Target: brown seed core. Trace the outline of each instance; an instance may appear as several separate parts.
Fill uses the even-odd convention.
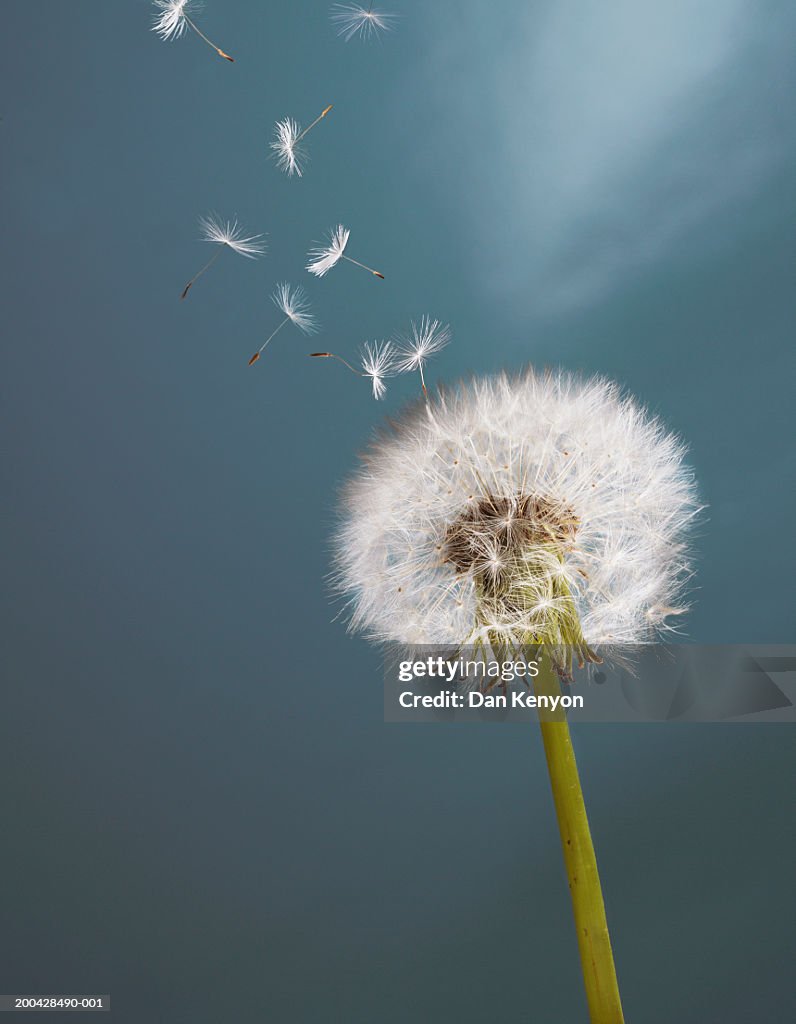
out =
[[[510,497],[499,497],[488,495],[470,504],[447,529],[445,537],[444,556],[461,573],[482,567],[485,560],[505,558],[509,561],[535,545],[555,545],[562,548],[572,541],[578,529],[579,521],[570,508],[550,498],[520,494]]]

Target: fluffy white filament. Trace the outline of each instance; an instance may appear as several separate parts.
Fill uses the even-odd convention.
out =
[[[194,11],[194,5],[191,0],[154,0],[156,12],[152,28],[162,39],[167,41],[180,38],[186,30],[187,24],[186,16]]]
[[[323,276],[337,264],[343,256],[350,236],[350,230],[339,224],[331,233],[329,243],[324,246],[316,247],[310,250],[308,257],[310,261],[306,268],[309,272],[319,277]]]
[[[234,59],[211,40],[204,33],[194,22],[191,17],[195,12],[199,5],[192,0],[153,0],[156,12],[152,28],[162,39],[168,41],[180,38],[189,28],[221,57],[229,62],[234,63]]]
[[[685,450],[680,441],[611,382],[598,378],[582,379],[563,372],[542,374],[529,370],[517,379],[502,375],[465,383],[411,408],[370,447],[363,467],[348,484],[336,539],[336,584],[350,602],[351,626],[377,641],[416,644],[469,644],[497,634],[519,644],[538,628],[553,604],[537,586],[542,570],[569,588],[585,639],[589,644],[635,644],[652,639],[682,607],[677,605],[691,572],[686,544],[688,529],[698,509],[693,476],[683,462]],[[561,560],[542,545],[515,586],[540,590],[535,608],[515,604],[512,611],[485,623],[480,615],[475,575],[501,571],[501,552],[485,534],[468,572],[453,564],[445,548],[451,529],[480,504],[491,501],[505,519],[500,527],[511,535],[511,516],[520,495],[551,503],[578,524]]]
[[[271,299],[288,319],[305,334],[310,335],[314,333],[319,329],[315,315],[311,311],[309,299],[301,286],[292,287],[287,283],[279,283]]]
[[[440,351],[450,342],[452,335],[449,325],[444,325],[438,320],[423,315],[419,323],[412,322],[409,336],[400,343],[398,368],[400,372],[407,372],[423,368],[428,359]]]
[[[245,236],[237,221],[223,221],[214,215],[210,215],[200,218],[200,226],[203,240],[213,243],[225,245],[241,256],[254,259],[265,252],[266,248],[263,235]]]
[[[330,17],[337,30],[338,35],[349,41],[358,34],[362,39],[368,39],[376,36],[391,29],[395,16],[384,11],[374,10],[371,3],[368,7],[350,3],[339,3],[333,5]]]
[[[302,177],[303,171],[303,165],[308,159],[306,148],[301,144],[310,131],[326,118],[333,108],[333,104],[329,104],[304,130],[296,120],[288,117],[275,123],[275,136],[270,148],[274,151],[278,167],[290,176]]]
[[[427,361],[450,343],[452,336],[450,325],[444,325],[438,320],[423,315],[419,323],[412,321],[409,335],[399,341],[397,364],[398,372],[419,371],[424,394],[426,390],[424,369]]]
[[[385,378],[391,376],[396,372],[394,348],[390,342],[365,342],[362,348],[361,361],[363,375],[370,378],[372,383],[373,397],[377,400],[381,399],[386,392]]]
[[[272,296],[272,302],[283,312],[284,318],[271,333],[250,359],[248,365],[253,366],[260,358],[266,348],[272,340],[290,321],[305,334],[313,334],[319,329],[317,321],[310,309],[309,299],[301,286],[293,288],[286,282],[278,284]]]
[[[295,175],[301,177],[303,173],[303,164],[306,160],[307,155],[305,149],[298,144],[302,131],[300,124],[292,118],[286,118],[277,122],[275,126],[275,137],[271,146],[276,158],[277,166],[291,176]]]
[[[350,230],[341,225],[339,225],[331,231],[329,241],[326,245],[318,246],[310,250],[308,254],[309,262],[306,268],[309,272],[319,277],[323,276],[330,270],[342,259],[366,271],[379,279],[384,280],[384,274],[361,262],[344,254],[350,235]]]

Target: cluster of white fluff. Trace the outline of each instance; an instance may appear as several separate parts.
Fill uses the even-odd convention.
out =
[[[306,151],[299,146],[299,140],[302,134],[302,127],[295,119],[288,117],[276,122],[275,127],[275,138],[271,144],[271,148],[275,155],[278,167],[290,176],[303,177],[303,165],[307,157]]]
[[[317,277],[322,277],[337,264],[344,255],[350,236],[350,230],[342,225],[338,225],[330,234],[328,243],[314,247],[308,255],[310,261],[306,269]]]
[[[161,38],[167,41],[180,38],[186,30],[187,16],[193,13],[195,5],[189,0],[153,0],[156,12],[152,28]]]
[[[699,508],[692,474],[685,463],[682,443],[609,380],[530,370],[515,379],[504,374],[461,384],[411,408],[373,443],[346,489],[336,539],[336,586],[350,601],[351,626],[376,641],[412,644],[471,644],[499,636],[515,643],[528,643],[551,607],[539,583],[540,567],[550,562],[542,545],[540,558],[529,553],[526,579],[515,579],[511,585],[540,596],[535,608],[514,601],[503,611],[493,604],[485,615],[474,571],[466,572],[452,564],[447,544],[455,525],[487,499],[504,508],[524,495],[563,509],[578,525],[548,569],[571,596],[585,641],[591,645],[629,645],[648,641],[670,626],[669,618],[682,612],[682,591],[691,574],[686,535]],[[510,572],[523,576],[515,560]]]
[[[346,3],[333,4],[331,18],[337,29],[338,35],[342,36],[347,42],[358,35],[363,39],[367,39],[378,36],[382,33],[390,30],[395,19],[394,15],[374,9],[371,2],[367,8],[358,4]]]
[[[245,236],[243,231],[236,219],[223,221],[214,214],[201,217],[199,222],[203,240],[216,244],[225,245],[238,254],[247,258],[255,259],[266,252],[266,247],[263,235]]]

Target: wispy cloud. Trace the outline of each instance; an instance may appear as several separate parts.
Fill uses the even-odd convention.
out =
[[[736,202],[760,189],[782,160],[787,103],[794,82],[791,45],[796,18],[784,5],[750,0],[616,0],[609,4],[587,4],[566,0],[543,7],[507,1],[499,13],[476,0],[457,0],[457,19],[436,4],[432,16],[445,22],[445,36],[430,27],[424,34],[433,41],[426,72],[417,76],[432,118],[444,124],[430,158],[449,163],[447,176],[464,186],[449,193],[459,205],[465,240],[477,254],[479,276],[495,294],[519,293],[548,312],[596,301],[664,255],[713,229],[726,230],[723,218]]]

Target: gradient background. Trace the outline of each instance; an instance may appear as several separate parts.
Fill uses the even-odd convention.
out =
[[[5,2],[2,39],[2,263],[3,685],[0,715],[0,991],[107,992],[117,1021],[581,1021],[586,1017],[573,927],[540,741],[521,727],[384,726],[379,653],[345,634],[325,587],[335,494],[376,422],[416,393],[414,380],[397,381],[382,407],[341,367],[305,358],[314,346],[347,353],[427,312],[452,323],[456,339],[431,370],[436,379],[538,363],[601,371],[622,381],[687,439],[710,512],[699,539],[699,587],[688,633],[701,642],[793,641],[794,120],[796,8],[773,0],[386,2],[402,21],[380,44],[337,40],[324,2],[214,0],[199,24],[238,60],[228,66],[193,36],[165,45],[151,33],[147,1]],[[792,726],[582,726],[575,737],[600,860],[629,1022],[745,1022],[793,1018]],[[212,251],[197,240],[197,217],[211,209],[269,235],[270,255],[256,264],[226,253],[181,305],[179,290]],[[285,329],[252,371],[245,361],[278,321],[268,294],[279,279],[304,284],[326,329],[316,342]],[[289,114],[307,123],[330,101],[336,109],[310,136],[312,163],[304,180],[287,180],[266,157],[274,120]],[[302,271],[306,248],[338,220],[352,227],[351,253],[386,272],[384,284],[344,264],[319,282]]]

